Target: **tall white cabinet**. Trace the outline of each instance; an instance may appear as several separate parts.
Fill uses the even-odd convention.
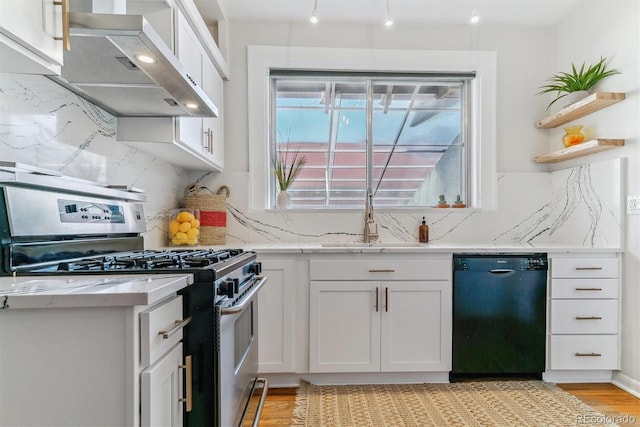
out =
[[[423,259],[408,260],[389,256],[376,256],[351,260],[329,259],[314,259],[310,260],[309,372],[372,372],[449,371],[451,366],[451,255],[425,255]]]

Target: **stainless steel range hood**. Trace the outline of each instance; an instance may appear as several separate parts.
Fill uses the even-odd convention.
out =
[[[218,109],[204,91],[189,75],[169,48],[145,18],[139,15],[79,13],[70,13],[71,51],[64,51],[64,63],[61,76],[50,76],[52,79],[117,116],[184,116],[217,117]],[[145,57],[152,58],[152,63],[143,62]]]

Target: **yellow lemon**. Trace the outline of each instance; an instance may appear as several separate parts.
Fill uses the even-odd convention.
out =
[[[192,213],[185,211],[183,211],[179,213],[176,218],[179,222],[183,223],[192,221],[194,219],[194,215]]]
[[[196,239],[199,234],[199,230],[196,228],[190,228],[186,233],[188,239]]]
[[[169,230],[171,234],[171,235],[175,235],[179,230],[180,222],[176,220],[172,220],[169,226]]]
[[[179,231],[185,233],[190,229],[191,229],[191,223],[189,222],[182,222],[179,226]]]
[[[198,228],[200,225],[200,223],[198,219],[195,218],[191,220],[191,227],[194,228]]]

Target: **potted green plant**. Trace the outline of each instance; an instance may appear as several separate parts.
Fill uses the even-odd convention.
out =
[[[607,70],[606,65],[606,58],[601,57],[597,63],[586,67],[584,62],[578,70],[572,62],[572,69],[571,73],[561,72],[553,75],[547,79],[548,84],[541,86],[537,95],[548,93],[555,92],[556,96],[547,107],[547,110],[556,102],[561,99],[567,97],[571,94],[577,94],[567,105],[577,101],[589,95],[589,90],[597,83],[603,79],[612,75],[621,73],[616,69]]]
[[[300,154],[300,147],[292,150],[288,143],[284,148],[276,151],[272,161],[273,167],[273,171],[276,177],[280,191],[277,196],[277,204],[278,208],[285,209],[289,207],[290,203],[290,197],[287,190],[293,183],[301,171],[301,169],[307,162],[306,156]]]

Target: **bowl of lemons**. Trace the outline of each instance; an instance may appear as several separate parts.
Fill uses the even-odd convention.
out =
[[[170,211],[169,236],[170,243],[174,246],[192,245],[197,245],[200,232],[200,219],[199,210],[195,209],[175,209]]]

